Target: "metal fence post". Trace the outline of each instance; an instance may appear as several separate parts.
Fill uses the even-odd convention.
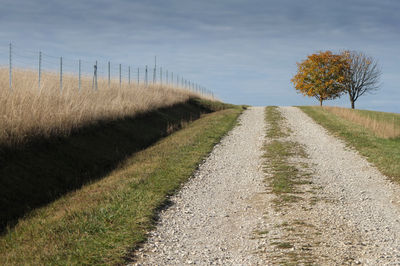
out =
[[[9,47],[9,89],[12,90],[12,45],[10,42]]]
[[[128,83],[130,86],[130,78],[131,80],[130,73],[130,66],[128,66]]]
[[[139,73],[140,69],[138,66],[137,71],[137,83],[139,86],[140,80],[139,78],[141,77],[139,76],[140,72]]]
[[[94,66],[94,69],[92,83],[92,89],[98,90],[97,89],[97,59]]]
[[[97,92],[98,88],[97,77],[98,63],[96,59],[95,66],[95,89]]]
[[[63,71],[62,66],[62,57],[60,57],[60,91],[62,91],[62,86],[63,88],[62,84],[63,78],[62,80],[63,74],[63,73],[62,69]]]
[[[166,83],[168,86],[168,70],[166,70]]]
[[[39,52],[39,58],[38,73],[38,87],[40,91],[41,79],[41,68],[42,54],[40,50]]]

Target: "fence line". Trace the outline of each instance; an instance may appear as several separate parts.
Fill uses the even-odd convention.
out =
[[[63,75],[67,73],[78,76],[78,92],[82,87],[82,75],[89,77],[92,76],[92,90],[98,90],[98,75],[106,79],[110,88],[113,77],[112,73],[118,72],[119,84],[120,88],[123,82],[127,82],[131,86],[131,64],[125,67],[121,64],[115,65],[109,61],[105,64],[98,64],[97,59],[94,65],[88,61],[80,59],[76,60],[50,55],[39,51],[37,52],[26,50],[15,49],[15,47],[11,42],[8,47],[9,88],[11,92],[13,89],[13,68],[30,69],[37,72],[38,81],[37,85],[40,91],[42,84],[43,72],[54,72],[59,74],[60,92],[63,90]],[[176,74],[176,82],[174,82],[174,72],[170,71],[162,66],[157,66],[157,58],[155,55],[154,60],[154,68],[152,69],[153,79],[153,84],[164,84],[191,90],[204,95],[213,95],[212,92],[199,84],[186,79],[182,76]],[[147,65],[144,67],[143,82],[145,86],[149,86],[149,70]],[[137,86],[141,84],[140,73],[140,67],[137,67],[136,80],[137,78]],[[0,59],[5,56],[7,52],[4,49],[0,54]],[[157,78],[157,71],[159,73]]]

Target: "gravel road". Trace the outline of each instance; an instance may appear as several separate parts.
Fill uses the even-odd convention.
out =
[[[171,198],[172,206],[161,212],[159,222],[155,230],[149,233],[149,240],[136,252],[133,265],[185,265],[189,264],[208,265],[269,265],[282,261],[282,257],[290,255],[310,259],[313,263],[325,265],[360,264],[371,265],[400,265],[400,187],[392,183],[355,151],[333,136],[296,107],[279,107],[280,111],[286,119],[286,125],[292,132],[288,140],[300,143],[309,156],[298,161],[299,168],[309,166],[304,170],[310,173],[309,183],[301,186],[303,190],[298,195],[304,198],[279,210],[273,203],[275,196],[271,194],[267,179],[268,174],[263,173],[262,147],[265,140],[266,127],[264,117],[264,108],[250,108],[243,113],[239,119],[239,124],[214,149],[192,178],[181,190],[178,194]],[[275,243],[285,243],[293,240],[290,250],[281,251]],[[284,224],[297,226],[284,228]]]
[[[398,185],[391,182],[354,150],[347,147],[343,142],[328,134],[325,129],[318,125],[298,108],[292,107],[286,107],[279,109],[287,120],[289,126],[293,131],[293,139],[304,145],[313,169],[312,182],[320,188],[317,193],[321,200],[308,213],[308,221],[319,227],[321,244],[314,249],[317,254],[327,257],[329,264],[338,264],[349,263],[373,265],[400,265],[400,189]]]
[[[262,167],[262,147],[265,133],[264,108],[250,108],[243,113],[239,119],[239,124],[215,147],[210,155],[200,167],[193,177],[181,190],[178,194],[171,199],[174,205],[161,213],[157,229],[150,233],[149,239],[145,246],[137,252],[136,265],[171,265],[194,264],[207,265],[214,264],[237,265],[261,265],[265,264],[255,252],[259,245],[260,239],[253,239],[253,232],[263,220],[262,206],[267,198],[260,195],[265,189]]]

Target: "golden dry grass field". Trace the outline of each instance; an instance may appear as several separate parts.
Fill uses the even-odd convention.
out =
[[[74,76],[63,75],[63,89],[60,91],[59,75],[54,73],[43,73],[41,81],[41,89],[38,88],[38,74],[33,71],[17,69],[13,71],[13,89],[9,91],[9,76],[8,69],[4,68],[0,70],[0,144],[9,146],[22,143],[33,137],[68,134],[73,130],[100,120],[120,119],[127,116],[131,117],[139,113],[144,113],[158,108],[171,106],[177,103],[185,102],[191,98],[208,98],[197,93],[184,89],[166,85],[155,84],[143,85],[123,83],[121,87],[117,81],[111,82],[110,88],[106,79],[98,79],[98,91],[92,89],[92,77],[83,77],[81,83],[81,90],[78,92],[78,78]]]
[[[325,106],[324,109],[345,119],[349,121],[362,126],[370,130],[376,134],[376,136],[384,138],[395,138],[400,137],[400,114],[379,112],[364,110],[355,110],[346,108]]]

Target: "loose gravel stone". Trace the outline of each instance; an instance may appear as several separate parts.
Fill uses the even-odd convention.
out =
[[[233,265],[265,265],[266,263],[256,252],[259,246],[264,244],[262,239],[254,238],[254,232],[263,222],[263,209],[269,198],[265,195],[264,175],[262,169],[262,148],[265,131],[264,108],[253,107],[247,110],[240,116],[239,123],[214,149],[192,178],[181,190],[177,195],[171,198],[173,205],[161,213],[159,223],[154,231],[150,233],[148,241],[136,254],[134,265],[176,265],[189,264],[212,265],[218,264]]]
[[[295,260],[302,262],[302,256],[316,264],[331,265],[356,264],[377,265],[400,265],[400,187],[390,181],[355,151],[330,134],[295,106],[278,108],[286,119],[286,123],[292,132],[288,140],[302,144],[309,158],[293,158],[294,162],[298,161],[299,170],[304,164],[310,166],[306,170],[310,172],[309,183],[299,186],[303,199],[288,206],[277,209],[274,203],[276,196],[271,193],[267,183],[268,173],[263,173],[262,148],[265,136],[264,108],[250,108],[241,115],[238,125],[217,145],[209,156],[178,194],[171,198],[172,206],[161,212],[159,222],[155,230],[149,233],[149,239],[141,249],[136,252],[133,265],[272,265],[284,260],[289,253],[301,256]],[[285,252],[274,243],[292,243],[293,247]]]

